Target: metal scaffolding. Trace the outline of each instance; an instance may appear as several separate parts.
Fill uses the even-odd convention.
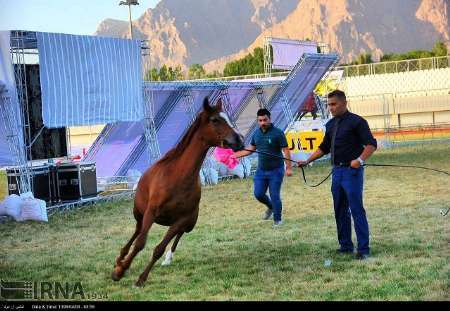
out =
[[[10,95],[3,91],[0,95],[0,119],[3,128],[1,130],[5,131],[9,149],[14,158],[13,161],[15,174],[18,176],[18,191],[20,194],[32,191],[32,169],[36,162],[32,154],[32,147],[38,136],[42,133],[42,128],[33,138],[31,129],[29,105],[26,65],[31,64],[39,64],[39,52],[37,44],[36,32],[31,31],[13,30],[10,33],[10,53],[14,70],[18,103],[18,107],[13,107],[15,101],[11,100]],[[151,104],[151,94],[143,94],[143,96],[150,95],[147,108],[145,122],[146,127],[145,134],[151,150],[155,158],[159,158],[160,154],[157,143],[155,139],[156,134],[154,122],[154,116]],[[48,210],[61,209],[65,209],[74,206],[87,204],[85,199],[78,202],[65,203],[57,206],[48,207]],[[142,57],[149,55],[147,45],[144,40],[141,45]],[[125,195],[115,194],[107,197],[103,197],[98,200],[108,200],[115,197],[122,197]],[[96,140],[97,149],[101,147],[103,137],[99,136]],[[114,128],[115,124],[107,124],[105,131],[106,134]],[[66,133],[67,144],[70,145],[70,139]],[[97,200],[95,199],[88,199],[89,203]]]

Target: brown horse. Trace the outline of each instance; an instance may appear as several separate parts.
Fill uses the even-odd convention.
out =
[[[163,255],[168,244],[175,237],[172,247],[167,253],[163,265],[169,264],[176,249],[178,243],[183,234],[192,230],[196,224],[199,210],[199,203],[201,196],[201,188],[199,174],[202,164],[210,147],[217,146],[223,146],[231,148],[236,151],[244,148],[242,136],[234,129],[227,116],[222,110],[222,104],[220,99],[215,107],[211,107],[206,97],[203,103],[203,109],[177,146],[171,150],[161,159],[148,169],[141,178],[138,184],[135,196],[133,213],[137,223],[134,234],[128,242],[121,250],[111,277],[116,281],[121,279],[137,254],[145,247],[147,235],[153,223],[170,227],[163,239],[154,249],[151,260],[137,281],[135,286],[142,286],[156,261]],[[128,253],[134,241],[134,246],[132,252]]]

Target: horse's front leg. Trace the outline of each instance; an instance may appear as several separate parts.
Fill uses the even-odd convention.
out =
[[[137,236],[132,252],[123,260],[118,261],[112,273],[112,278],[115,282],[121,279],[135,257],[145,246],[148,233],[154,221],[153,215],[148,209],[144,216],[142,224],[140,230],[139,234]]]
[[[128,242],[120,251],[119,257],[116,258],[116,266],[121,265],[122,265],[123,261],[123,260],[128,254],[131,247],[133,243],[141,232],[142,224],[142,216],[140,219],[138,218],[136,225],[135,231],[131,238]]]
[[[144,271],[134,285],[138,286],[142,286],[147,279],[150,271],[157,260],[163,255],[165,250],[167,246],[173,238],[174,237],[181,232],[181,228],[179,224],[173,224],[168,230],[162,241],[156,246],[153,252],[152,258],[150,262],[146,267]]]

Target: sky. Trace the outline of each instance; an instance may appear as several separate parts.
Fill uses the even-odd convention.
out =
[[[110,18],[128,21],[128,6],[119,6],[119,0],[0,0],[0,30],[29,30],[47,32],[55,32],[71,34],[88,35],[92,35],[96,30],[100,22],[106,18]],[[133,20],[138,18],[149,8],[154,8],[160,0],[138,0],[140,5],[136,6],[132,6],[132,16]]]

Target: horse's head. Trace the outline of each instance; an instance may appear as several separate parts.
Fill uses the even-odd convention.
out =
[[[244,147],[243,138],[241,134],[235,129],[226,113],[222,111],[222,103],[220,99],[215,107],[210,106],[208,97],[205,97],[203,104],[203,111],[201,114],[202,123],[201,136],[203,141],[210,146],[219,146],[233,149],[233,151],[242,150]]]

